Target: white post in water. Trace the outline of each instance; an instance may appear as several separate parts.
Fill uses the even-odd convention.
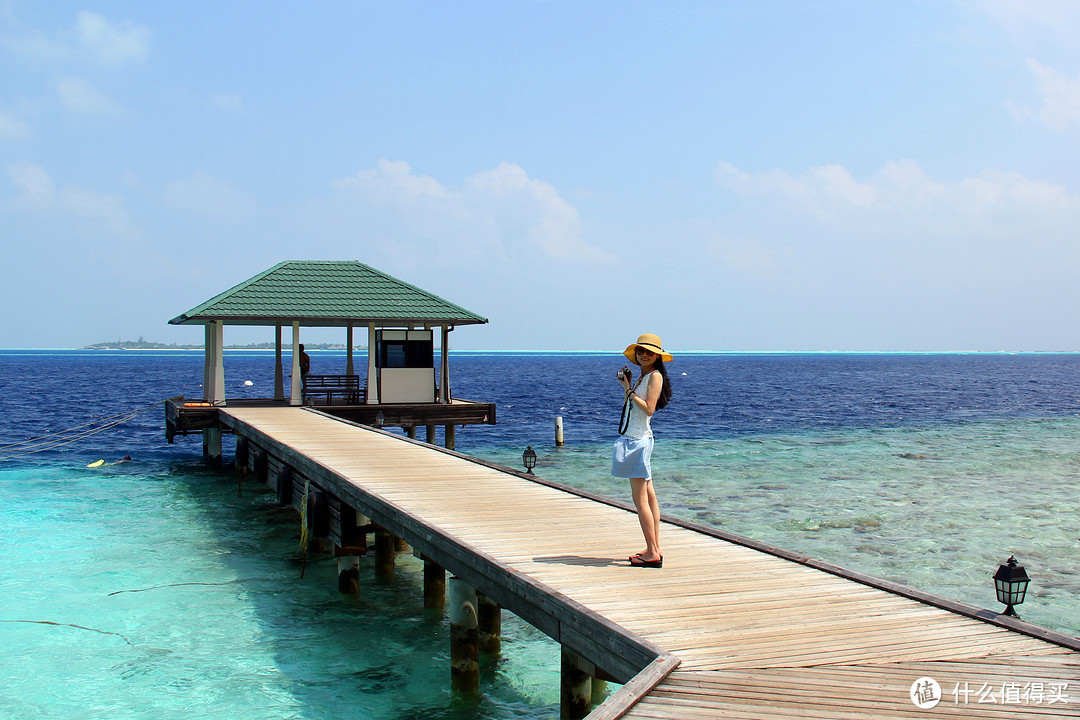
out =
[[[448,613],[450,622],[451,664],[451,687],[454,692],[470,693],[479,690],[479,658],[477,596],[476,590],[461,579],[455,576],[450,578],[448,586]]]
[[[206,325],[204,353],[204,401],[217,405],[225,403],[223,360],[223,325],[218,321],[211,321]],[[221,427],[216,425],[202,430],[204,456],[216,465],[221,463],[222,450]]]
[[[562,416],[555,416],[555,440],[556,446],[564,446],[563,420]]]
[[[292,371],[291,384],[290,405],[295,406],[302,405],[302,378],[300,368],[300,334],[298,321],[292,321]]]
[[[275,327],[275,364],[274,397],[275,400],[284,400],[282,358],[282,328],[280,324]]]

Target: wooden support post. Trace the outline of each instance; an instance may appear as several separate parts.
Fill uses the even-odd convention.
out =
[[[459,578],[451,577],[449,581],[449,607],[451,654],[451,687],[454,692],[463,693],[476,692],[479,688],[479,654],[477,620],[477,597],[475,589]]]
[[[390,531],[379,529],[375,534],[375,569],[376,577],[387,580],[393,579],[395,572],[395,561],[394,538]]]
[[[361,549],[365,555],[368,549],[367,538],[368,533],[366,529],[361,530],[370,524],[370,520],[359,512],[355,511],[356,532],[354,538],[355,546]]]
[[[593,675],[595,671],[593,665],[564,645],[561,654],[561,707],[560,716],[562,720],[580,720],[586,717],[591,710],[592,700],[591,696]]]
[[[444,429],[445,431],[445,449],[455,450],[455,425],[446,425]]]
[[[431,609],[441,609],[445,607],[446,587],[446,574],[444,568],[424,557],[424,607]]]
[[[203,447],[204,459],[208,460],[216,467],[220,466],[222,461],[222,433],[220,428],[206,428],[202,431],[203,437]]]
[[[335,546],[335,553],[338,557],[338,580],[340,593],[355,596],[359,596],[359,555],[350,554],[343,548]]]
[[[399,537],[395,536],[394,539],[394,548],[396,552],[408,552],[410,548],[407,542],[403,539]]]
[[[426,442],[429,444],[434,444],[436,440],[436,425],[426,425]]]
[[[245,478],[248,474],[249,454],[249,442],[248,438],[237,434],[236,439],[235,460],[236,472],[241,479]]]
[[[411,439],[415,440],[417,437],[417,429],[415,425],[411,425],[406,427],[407,436]]]
[[[486,596],[478,593],[478,634],[479,648],[482,653],[499,654],[501,650],[501,623],[502,609],[498,604]]]

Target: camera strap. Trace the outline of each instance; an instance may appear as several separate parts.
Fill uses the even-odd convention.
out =
[[[640,376],[630,389],[630,392],[626,395],[620,419],[619,430],[620,435],[624,434],[628,428],[630,419],[630,415],[632,411],[632,397],[636,394],[636,390],[642,379]]]

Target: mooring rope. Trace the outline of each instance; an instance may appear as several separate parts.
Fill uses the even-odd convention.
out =
[[[96,420],[64,430],[54,432],[6,445],[0,446],[0,461],[6,460],[58,448],[95,435],[122,424],[167,402],[179,398],[166,398],[144,407]]]

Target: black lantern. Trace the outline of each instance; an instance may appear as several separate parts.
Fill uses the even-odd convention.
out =
[[[1007,606],[1004,615],[1011,616],[1018,616],[1013,607],[1024,602],[1027,588],[1030,581],[1023,566],[1019,566],[1014,556],[1010,556],[1006,564],[1001,564],[993,577],[998,601]]]
[[[532,449],[530,444],[523,453],[522,457],[523,463],[529,474],[531,475],[536,464],[537,456],[536,452]]]

